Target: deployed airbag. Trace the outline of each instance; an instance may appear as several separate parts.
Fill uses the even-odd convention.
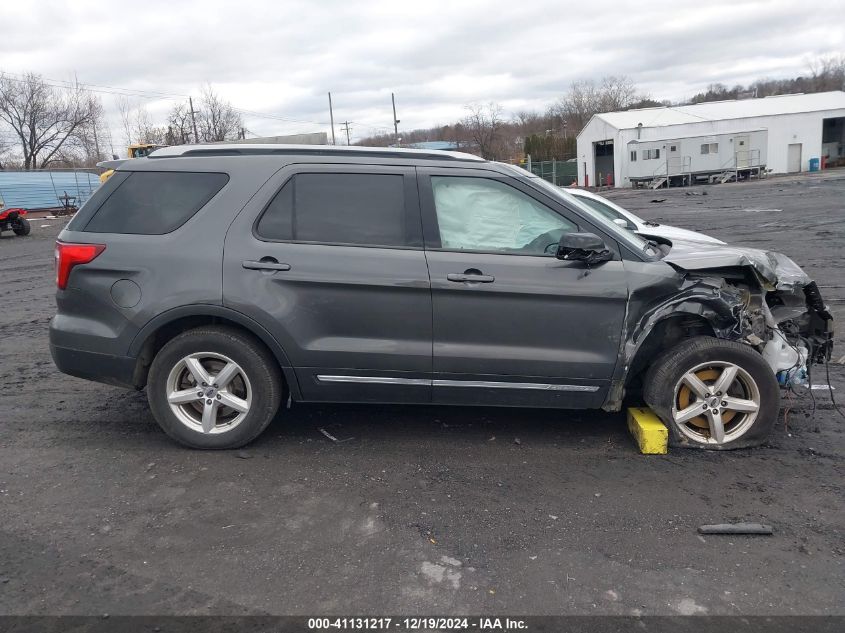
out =
[[[491,179],[452,177],[431,177],[442,248],[480,250],[510,250],[543,253],[546,245],[530,244],[538,237],[551,232],[573,231],[578,230],[575,226],[553,211],[536,202],[526,195],[509,186]]]

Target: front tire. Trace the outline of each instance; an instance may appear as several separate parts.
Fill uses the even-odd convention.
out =
[[[31,226],[29,222],[26,218],[19,218],[12,222],[12,229],[14,233],[18,236],[26,236],[30,234],[31,230]]]
[[[228,449],[241,447],[256,438],[270,423],[278,410],[284,389],[281,371],[269,351],[251,336],[233,328],[218,326],[206,326],[183,332],[164,345],[153,360],[148,377],[147,396],[153,415],[163,430],[176,441],[189,447],[203,449]]]
[[[644,400],[669,427],[671,445],[714,450],[725,450],[757,446],[766,440],[777,418],[780,405],[779,387],[772,369],[761,355],[746,344],[703,336],[684,340],[657,358],[645,376]]]

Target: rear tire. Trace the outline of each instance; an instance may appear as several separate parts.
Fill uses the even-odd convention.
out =
[[[766,440],[777,418],[780,405],[779,387],[772,369],[761,355],[746,344],[702,336],[684,340],[658,357],[649,368],[644,381],[644,400],[669,427],[670,445],[713,450],[726,450],[758,446]]]
[[[163,346],[153,360],[147,381],[147,396],[154,417],[165,432],[180,444],[199,449],[228,449],[241,447],[256,438],[270,423],[278,410],[284,390],[283,377],[276,361],[265,347],[251,336],[236,329],[222,326],[204,326],[181,333]]]
[[[26,218],[18,218],[16,221],[12,222],[12,229],[14,233],[18,236],[26,236],[30,234],[31,230],[31,226],[29,222]]]

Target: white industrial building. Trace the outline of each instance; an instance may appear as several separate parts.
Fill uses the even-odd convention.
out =
[[[720,182],[758,176],[765,173],[791,173],[826,167],[845,165],[845,91],[834,91],[821,93],[785,95],[751,99],[711,102],[692,105],[639,109],[594,115],[577,137],[578,182],[580,186],[611,185],[618,187],[643,186],[670,186],[700,182]]]

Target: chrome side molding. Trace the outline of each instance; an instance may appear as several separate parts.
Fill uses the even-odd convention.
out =
[[[457,387],[493,388],[542,390],[576,392],[594,392],[598,390],[599,386],[585,385],[553,384],[543,383],[515,382],[489,381],[456,380],[432,380],[433,386]]]
[[[522,389],[573,392],[597,392],[600,386],[590,385],[580,385],[520,382],[460,380],[424,379],[369,376],[337,375],[316,375],[317,381],[325,383],[355,383],[445,387],[460,387],[506,389]]]
[[[377,384],[411,385],[422,386],[431,386],[431,380],[427,379],[420,379],[368,376],[336,375],[317,375],[316,377],[319,382],[334,383],[354,383]]]

